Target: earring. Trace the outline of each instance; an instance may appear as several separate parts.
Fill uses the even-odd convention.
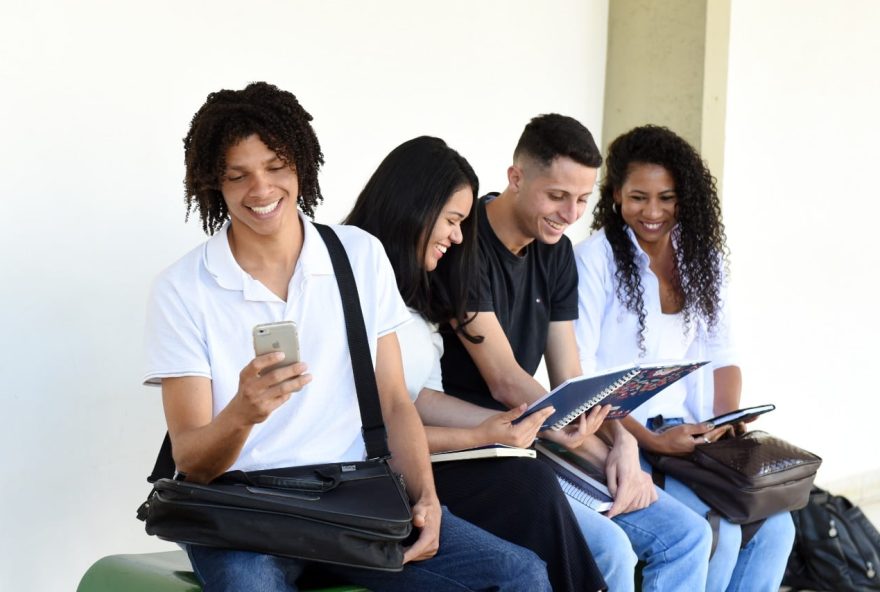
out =
[[[612,203],[612,210],[615,215],[619,215],[617,207],[617,203],[618,202],[614,201]]]

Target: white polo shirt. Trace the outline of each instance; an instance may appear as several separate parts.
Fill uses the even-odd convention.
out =
[[[665,391],[638,408],[633,417],[642,421],[659,413],[667,417],[683,417],[689,421],[700,421],[713,417],[714,391],[713,369],[737,364],[727,304],[727,282],[722,282],[719,322],[714,331],[710,333],[703,319],[695,319],[688,335],[683,331],[680,317],[662,314],[660,301],[659,280],[649,267],[650,258],[641,248],[632,230],[627,227],[627,232],[636,249],[636,262],[640,273],[646,317],[645,354],[640,353],[638,342],[638,319],[636,314],[628,310],[617,296],[616,267],[612,249],[602,229],[574,247],[579,278],[578,287],[579,313],[575,328],[583,373],[589,374],[606,368],[640,362],[644,363],[675,358],[710,360],[710,364],[682,379],[680,388]]]
[[[161,273],[155,281],[148,304],[145,337],[146,365],[145,384],[159,385],[165,377],[200,376],[211,379],[214,417],[229,403],[238,390],[239,373],[254,357],[252,327],[261,323],[291,320],[297,323],[302,361],[307,363],[314,380],[272,413],[267,420],[254,426],[237,461],[229,468],[247,470],[364,459],[365,451],[340,298],[327,248],[311,222],[300,213],[304,229],[303,247],[290,282],[286,303],[239,267],[230,250],[227,236],[228,224],[207,241]],[[333,226],[349,256],[357,285],[374,364],[378,338],[395,330],[411,318],[399,294],[392,269],[380,241],[356,227]]]

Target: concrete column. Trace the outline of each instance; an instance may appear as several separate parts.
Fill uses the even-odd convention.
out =
[[[730,10],[730,0],[611,0],[609,6],[608,45],[603,128],[602,136],[606,144],[622,133],[638,125],[653,123],[670,127],[700,150],[720,184],[723,172],[724,126]]]

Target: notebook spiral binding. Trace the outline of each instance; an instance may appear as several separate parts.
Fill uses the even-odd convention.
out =
[[[558,431],[567,425],[587,410],[598,404],[616,390],[639,374],[640,368],[634,368],[631,372],[627,373],[615,382],[575,409],[551,426],[551,429]]]

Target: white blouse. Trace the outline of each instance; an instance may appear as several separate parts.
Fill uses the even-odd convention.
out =
[[[400,345],[405,381],[411,398],[414,402],[423,388],[429,388],[443,393],[442,374],[440,362],[443,352],[443,340],[437,329],[437,325],[427,321],[414,309],[410,308],[411,320],[397,329],[397,337]]]
[[[668,417],[684,417],[689,423],[713,417],[714,389],[713,369],[736,364],[727,298],[727,281],[723,282],[720,297],[719,321],[714,331],[709,332],[703,319],[692,319],[689,331],[684,332],[681,315],[664,315],[661,310],[659,280],[649,267],[650,258],[640,247],[633,230],[626,229],[636,248],[646,315],[645,353],[640,352],[638,342],[638,317],[624,306],[616,295],[615,264],[612,249],[602,229],[577,245],[574,250],[579,277],[579,317],[575,324],[578,345],[583,372],[589,374],[607,368],[626,364],[687,359],[710,360],[709,364],[679,382],[676,388],[670,387],[637,409],[632,415],[641,422],[658,414]]]

